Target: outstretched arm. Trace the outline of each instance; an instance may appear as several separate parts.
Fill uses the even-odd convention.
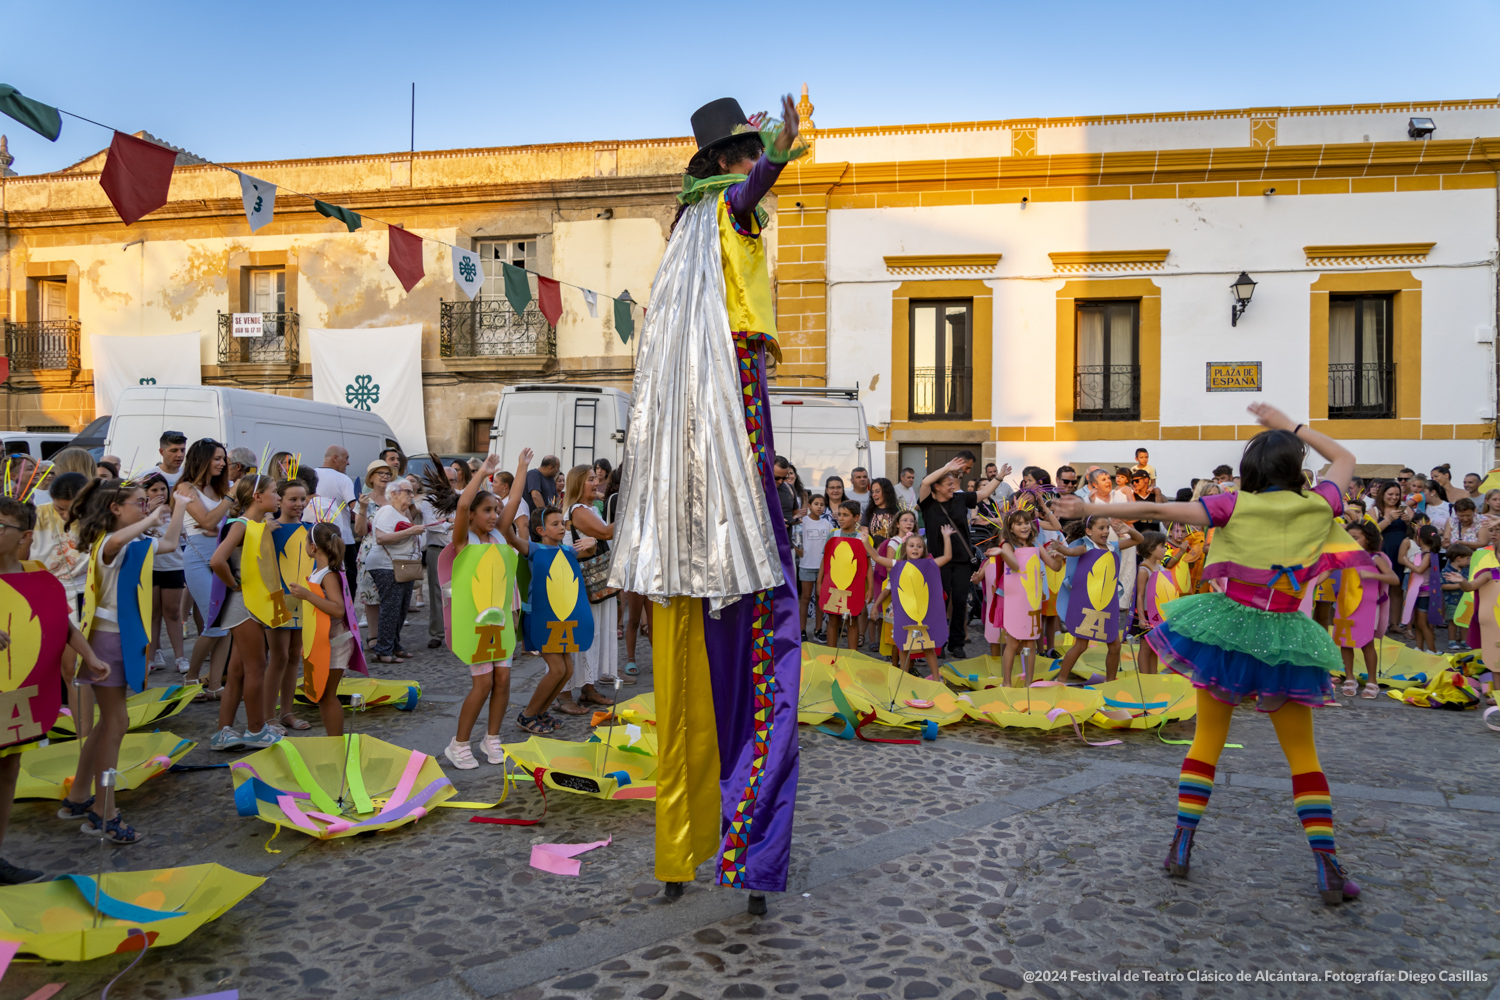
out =
[[[1335,439],[1304,424],[1297,424],[1275,407],[1265,403],[1254,403],[1247,408],[1262,426],[1275,430],[1283,430],[1294,433],[1297,438],[1330,462],[1330,467],[1323,479],[1334,484],[1341,494],[1347,490],[1355,468],[1355,456]]]
[[[478,473],[470,478],[459,497],[454,514],[452,541],[456,555],[467,544],[470,508],[483,483],[488,482],[499,463],[499,454],[490,454],[486,458]],[[512,494],[516,493],[513,483]]]
[[[523,555],[529,555],[529,539],[521,536],[516,532],[514,524],[524,490],[524,484],[528,466],[533,454],[532,449],[524,448],[519,455],[519,463],[506,504],[501,514],[498,527],[502,535],[510,545]]]

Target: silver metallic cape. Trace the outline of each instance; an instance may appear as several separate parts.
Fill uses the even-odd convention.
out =
[[[625,446],[624,467],[608,585],[660,600],[675,596],[707,597],[714,611],[742,596],[782,584],[783,576],[763,485],[745,427],[738,359],[728,322],[717,218],[717,198],[707,197],[685,210],[668,244],[653,285],[636,361],[633,411]]]

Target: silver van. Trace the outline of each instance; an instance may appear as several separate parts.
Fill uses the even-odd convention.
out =
[[[548,454],[559,457],[563,471],[578,465],[589,465],[604,457],[617,467],[623,459],[625,438],[633,400],[629,393],[612,387],[576,384],[539,383],[506,386],[501,391],[490,436],[490,453],[499,455],[501,470],[514,470],[521,449],[529,447],[535,452],[534,467]]]

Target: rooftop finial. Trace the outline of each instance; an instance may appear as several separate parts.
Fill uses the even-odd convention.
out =
[[[808,86],[805,81],[802,85],[801,96],[796,106],[799,119],[799,129],[808,130],[816,127],[812,117],[814,106],[810,100],[808,92]]]
[[[14,172],[10,170],[11,165],[14,161],[14,157],[8,152],[8,141],[7,136],[0,134],[0,176],[13,176]]]

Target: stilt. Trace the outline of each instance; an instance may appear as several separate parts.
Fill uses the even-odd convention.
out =
[[[748,897],[747,913],[758,916],[764,915],[768,912],[768,908],[766,896],[760,893],[751,893]]]
[[[671,899],[680,898],[683,894],[684,890],[683,883],[679,881],[668,881],[664,883],[664,898]]]

